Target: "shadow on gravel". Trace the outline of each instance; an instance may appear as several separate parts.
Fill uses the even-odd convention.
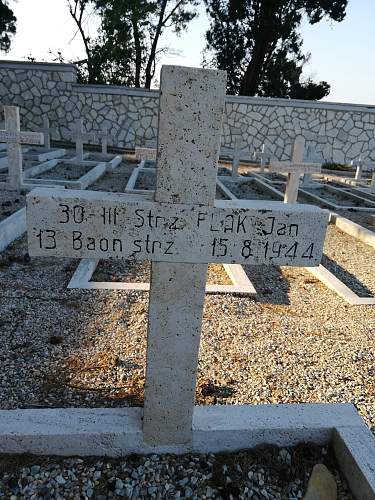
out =
[[[361,297],[374,297],[374,293],[355,276],[326,255],[323,255],[322,261],[322,265],[330,271],[354,292]]]
[[[269,266],[243,266],[246,273],[253,284],[257,292],[256,301],[262,303],[266,303],[284,305],[290,305],[289,294],[290,286],[288,280],[283,275],[279,267]]]

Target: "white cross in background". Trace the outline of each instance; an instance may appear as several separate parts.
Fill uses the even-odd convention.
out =
[[[4,106],[5,126],[5,130],[0,130],[0,142],[7,142],[8,170],[8,178],[9,188],[13,190],[21,190],[23,179],[23,161],[21,144],[43,145],[44,139],[42,133],[34,132],[21,132],[20,127],[20,119],[19,108],[15,106]]]
[[[27,196],[27,214],[29,250],[31,255],[105,259],[113,257],[152,261],[148,323],[146,379],[143,418],[143,441],[150,445],[191,445],[198,357],[208,262],[315,266],[320,263],[329,213],[314,206],[298,205],[289,206],[279,202],[231,200],[215,200],[217,170],[226,84],[225,72],[172,66],[162,66],[159,115],[156,189],[153,202],[143,196],[100,192],[36,189]]]
[[[73,132],[68,134],[75,140],[76,148],[76,162],[82,162],[84,158],[84,140],[88,140],[91,139],[95,140],[96,137],[94,133],[85,133],[83,125],[83,119],[81,118],[76,120],[75,124],[75,128]]]
[[[56,131],[56,128],[50,127],[49,119],[47,115],[46,114],[43,118],[43,127],[38,130],[44,134],[44,147],[47,149],[51,149],[51,133]]]
[[[299,183],[301,174],[308,173],[317,173],[321,172],[321,163],[304,163],[303,161],[305,145],[305,139],[301,136],[296,138],[294,144],[292,158],[291,162],[277,161],[270,160],[269,170],[270,172],[287,173],[288,175],[284,198],[284,203],[297,203]]]

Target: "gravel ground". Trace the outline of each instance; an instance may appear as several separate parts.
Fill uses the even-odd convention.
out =
[[[244,451],[232,454],[186,455],[178,457],[171,455],[132,456],[117,460],[90,458],[85,459],[75,458],[62,459],[58,457],[0,457],[0,496],[12,499],[31,498],[39,499],[92,498],[103,500],[109,498],[158,499],[162,498],[173,499],[186,498],[199,499],[241,499],[245,498],[257,500],[290,499],[301,499],[306,492],[307,483],[313,467],[317,463],[324,463],[334,475],[338,489],[338,500],[349,500],[353,499],[339,473],[331,450],[313,445],[301,445],[294,448],[263,447],[252,451]]]
[[[94,183],[89,186],[89,190],[99,191],[114,192],[125,192],[126,187],[127,183],[136,164],[125,160],[112,172],[108,172]]]
[[[25,206],[25,194],[10,192],[12,191],[0,191],[0,221],[4,220],[18,210],[19,210]]]
[[[135,189],[150,190],[154,190],[156,186],[156,170],[154,171],[151,170],[147,172],[139,172],[135,185]]]
[[[280,201],[276,196],[271,193],[264,191],[260,186],[256,184],[254,180],[247,182],[242,181],[238,183],[233,183],[229,181],[222,181],[228,189],[239,199],[260,200],[271,200]]]
[[[71,180],[77,180],[95,167],[94,166],[78,165],[61,162],[55,167],[48,171],[38,175],[38,178],[43,179]]]
[[[101,260],[98,265],[92,277],[91,281],[122,282],[150,282],[150,272],[151,266],[149,262],[140,262],[126,261],[115,259],[108,260]],[[208,268],[207,282],[210,284],[220,284],[224,285],[232,283],[223,266],[219,264],[210,264]]]
[[[360,296],[365,297],[375,297],[375,292],[374,265],[375,259],[375,249],[357,240],[353,237],[343,232],[334,225],[329,225],[325,242],[324,253],[322,264],[333,273],[350,288]]]
[[[303,269],[262,267],[246,268],[258,292],[256,300],[246,297],[212,295],[206,296],[196,396],[199,404],[279,403],[308,402],[338,402],[349,401],[355,403],[370,426],[375,426],[375,327],[375,308],[368,306],[350,306]],[[0,330],[0,408],[141,405],[143,400],[148,294],[140,292],[85,290],[67,290],[66,286],[78,263],[69,259],[27,258],[26,240],[22,239],[0,257]],[[375,275],[369,275],[374,288]],[[356,260],[356,248],[351,253]]]

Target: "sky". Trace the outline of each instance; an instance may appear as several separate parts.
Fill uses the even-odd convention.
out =
[[[375,66],[373,62],[373,53],[375,49],[375,0],[349,0],[346,19],[341,23],[336,23],[325,21],[313,26],[304,22],[301,29],[304,42],[303,51],[311,53],[311,58],[304,71],[306,76],[310,76],[317,80],[326,80],[331,86],[331,93],[324,99],[329,101],[365,104],[375,104]],[[8,0],[17,18],[17,33],[8,54],[0,54],[0,59],[13,60],[24,60],[30,55],[39,60],[52,61],[59,49],[67,60],[78,60],[84,57],[84,50],[73,21],[69,15],[66,0]],[[202,66],[202,52],[205,45],[204,34],[209,25],[203,6],[200,6],[200,16],[190,23],[187,31],[180,38],[168,32],[161,40],[161,46],[168,46],[175,53],[163,56],[159,64],[179,64],[189,66]],[[93,15],[89,20],[90,34],[95,35],[97,27]]]

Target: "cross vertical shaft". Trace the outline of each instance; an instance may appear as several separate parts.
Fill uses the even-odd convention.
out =
[[[300,172],[295,173],[289,173],[285,191],[284,203],[297,203],[299,182],[300,176]],[[292,159],[292,163],[295,164],[302,163],[303,161],[305,144],[305,140],[302,136],[298,136],[295,141],[293,150]]]
[[[196,376],[205,291],[207,264],[170,264],[160,262],[152,264],[149,312],[147,358],[143,432],[145,441],[151,445],[190,444],[192,437],[192,422],[195,397]],[[215,198],[217,167],[226,82],[225,72],[166,66],[162,69],[159,112],[156,201],[172,203],[198,204],[212,206]]]
[[[19,141],[8,142],[7,146],[8,164],[8,181],[11,188],[14,189],[19,190],[21,187],[23,179],[22,162],[22,147]],[[4,106],[5,129],[11,133],[20,133],[20,119],[19,108],[15,106]]]

